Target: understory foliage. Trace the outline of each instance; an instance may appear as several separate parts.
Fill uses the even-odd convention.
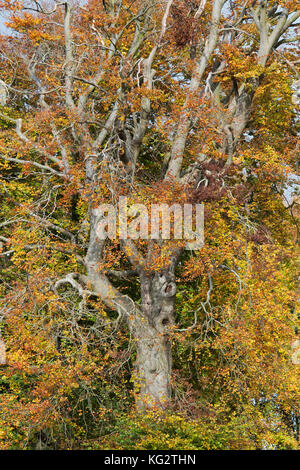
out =
[[[5,347],[6,359],[0,366],[0,449],[299,449],[299,359],[296,353],[299,323],[297,312],[297,252],[299,244],[299,210],[293,182],[299,166],[299,118],[294,83],[299,80],[296,41],[299,19],[294,1],[165,1],[139,0],[70,2],[0,0],[0,11],[8,28],[0,37],[0,353]],[[117,238],[97,247],[93,234],[94,209],[102,203],[116,203],[125,194],[131,202],[146,204],[183,202],[205,204],[205,245],[198,251],[187,251],[173,241],[164,243],[145,240],[123,243]],[[139,413],[136,320],[144,315],[142,292],[144,280],[166,271],[171,255],[176,258],[174,308],[165,330],[157,330],[157,337],[166,336],[171,346],[170,394],[164,403],[146,403],[146,412]]]

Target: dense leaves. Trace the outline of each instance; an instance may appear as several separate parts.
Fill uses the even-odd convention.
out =
[[[0,270],[0,362],[0,449],[297,449],[299,444],[299,379],[296,252],[299,241],[299,201],[294,184],[299,162],[299,115],[293,96],[298,64],[296,44],[299,16],[292,1],[128,1],[48,2],[0,0],[8,32],[0,36]],[[95,209],[102,203],[115,203],[125,194],[131,203],[164,203],[205,203],[205,245],[198,251],[183,250],[183,242],[136,240],[133,244],[116,239],[101,245],[94,235]],[[164,338],[172,353],[172,369],[164,371],[170,383],[166,399],[141,392],[141,342],[147,343],[150,335],[153,344]],[[148,284],[164,273],[170,290],[176,281],[177,290],[171,301],[154,294],[150,311],[145,300]],[[159,303],[165,322],[157,326],[155,308]],[[147,411],[140,414],[142,400]]]

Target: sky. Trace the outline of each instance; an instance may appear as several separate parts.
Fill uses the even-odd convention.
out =
[[[3,17],[0,14],[0,34],[4,34],[7,30],[7,29],[4,24],[4,20],[5,21]]]

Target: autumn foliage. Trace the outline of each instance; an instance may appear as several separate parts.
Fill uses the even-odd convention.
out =
[[[129,1],[48,2],[0,0],[0,10],[7,29],[0,37],[0,358],[0,449],[296,449],[299,445],[299,381],[297,291],[297,252],[299,244],[299,200],[293,183],[299,166],[299,117],[294,84],[299,77],[296,40],[300,20],[294,2],[288,1]],[[126,243],[117,238],[101,245],[94,235],[95,210],[102,202],[115,204],[124,194],[133,203],[154,204],[203,203],[205,207],[205,244],[200,251],[187,251],[181,243],[141,240]],[[148,383],[143,347],[147,340],[173,362],[163,374],[169,381],[165,400]],[[154,282],[164,274],[169,290],[176,284],[176,295],[164,298]]]

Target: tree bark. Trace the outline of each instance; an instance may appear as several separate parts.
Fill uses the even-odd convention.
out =
[[[7,364],[6,359],[6,349],[4,341],[0,338],[0,365],[5,365]]]
[[[169,401],[171,392],[170,388],[171,366],[171,346],[168,334],[160,333],[148,323],[140,324],[135,336],[136,346],[136,351],[137,355],[134,375],[136,404],[138,411],[143,411],[147,409],[160,408],[165,407]]]
[[[135,337],[137,357],[136,359],[135,378],[136,403],[138,410],[142,411],[146,409],[161,408],[166,406],[170,398],[171,394],[170,382],[172,366],[170,332],[170,328],[174,323],[174,305],[176,289],[174,270],[173,266],[159,273],[149,275],[143,272],[141,275],[141,286],[142,308],[141,315],[134,318],[134,325],[132,329]]]

